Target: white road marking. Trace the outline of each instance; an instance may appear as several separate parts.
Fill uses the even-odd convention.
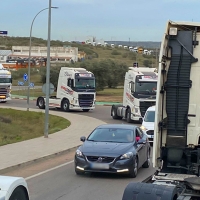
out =
[[[29,180],[38,176],[42,175],[46,173],[54,170],[64,166],[67,165],[68,165],[74,162],[74,160],[70,161],[66,163],[60,165],[53,168],[51,168],[49,169],[36,174],[28,177],[26,178],[25,179],[25,180]]]

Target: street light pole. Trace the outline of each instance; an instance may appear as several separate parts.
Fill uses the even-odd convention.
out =
[[[35,20],[36,17],[43,11],[48,9],[50,8],[45,8],[43,9],[37,13],[32,21],[30,30],[30,34],[29,49],[29,53],[28,68],[28,86],[27,101],[27,111],[29,111],[29,106],[30,92],[30,65],[31,51],[32,34],[32,30],[33,24]],[[49,7],[52,8],[59,8],[57,7]]]
[[[45,120],[44,137],[47,138],[48,138],[49,124],[49,101],[50,79],[50,46],[51,30],[51,0],[49,0],[49,6],[48,23],[48,33],[47,50],[47,58],[46,75],[46,95],[45,112]]]

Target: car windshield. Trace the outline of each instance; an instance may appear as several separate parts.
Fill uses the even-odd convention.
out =
[[[139,93],[141,92],[143,93],[147,93],[145,92],[150,93],[156,93],[157,86],[157,82],[137,82],[136,85],[135,91]]]
[[[155,122],[155,111],[147,111],[147,112],[144,119],[145,122]]]
[[[93,79],[80,78],[76,78],[75,81],[75,87],[79,89],[85,89],[86,88],[95,89],[95,79],[91,78]]]
[[[114,128],[98,128],[94,130],[88,138],[89,141],[102,142],[109,142],[122,143],[126,143],[133,142],[134,141],[134,137],[133,130],[128,129]]]

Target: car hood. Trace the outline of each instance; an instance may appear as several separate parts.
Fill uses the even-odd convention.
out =
[[[148,130],[154,130],[154,122],[143,122],[142,126],[143,126]]]
[[[121,143],[105,142],[101,142],[85,141],[81,148],[82,153],[88,156],[90,155],[101,156],[119,156],[127,152],[133,145],[132,143]]]

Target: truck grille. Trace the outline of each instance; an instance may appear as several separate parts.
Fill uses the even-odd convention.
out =
[[[3,88],[0,88],[0,95],[1,99],[4,95],[6,98],[8,93],[7,89]]]
[[[93,162],[109,163],[113,162],[115,158],[113,157],[107,157],[93,156],[87,156],[87,160]]]
[[[142,117],[144,117],[146,111],[149,107],[154,106],[156,102],[155,101],[149,102],[151,101],[143,102],[140,101],[140,112]]]
[[[94,94],[80,94],[78,95],[79,101],[79,106],[82,107],[92,107],[94,99]]]

